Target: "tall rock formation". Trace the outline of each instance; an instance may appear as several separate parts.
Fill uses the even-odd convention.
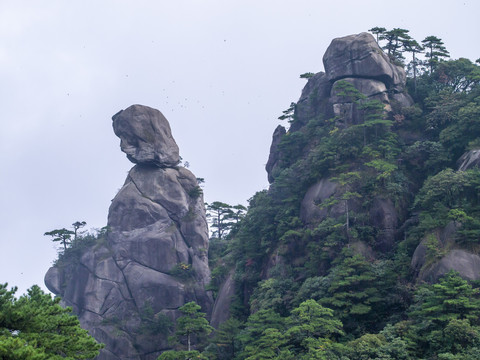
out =
[[[336,123],[339,128],[343,128],[364,123],[364,115],[355,102],[347,96],[340,96],[336,86],[341,81],[349,83],[364,96],[366,100],[379,100],[383,105],[388,118],[393,119],[395,114],[402,108],[413,105],[413,101],[405,90],[406,76],[403,68],[392,63],[378,45],[373,36],[367,32],[334,39],[326,51],[323,60],[325,71],[316,74],[308,80],[296,105],[294,119],[288,132],[290,134],[297,132],[308,132],[307,123],[313,119],[337,119]],[[389,250],[393,245],[399,216],[398,211],[391,200],[379,197],[372,202],[369,216],[372,224],[376,226],[381,234],[376,245],[379,250]],[[306,193],[301,205],[300,217],[307,226],[313,226],[326,218],[327,210],[318,205],[339,191],[336,184],[325,178],[320,178]],[[284,156],[278,146],[287,132],[280,125],[274,132],[270,155],[266,167],[269,182],[273,183],[280,170]],[[344,205],[338,204],[329,210],[329,216],[338,217],[345,214]],[[355,200],[351,200],[351,205],[354,210],[357,205]]]
[[[416,129],[402,127],[404,110],[414,104],[405,89],[406,77],[403,67],[395,65],[380,48],[372,35],[365,32],[334,39],[326,51],[323,60],[325,71],[316,74],[308,80],[296,105],[293,120],[288,131],[280,126],[275,129],[268,161],[266,167],[269,182],[275,185],[275,180],[289,164],[285,164],[290,155],[282,152],[282,141],[286,136],[305,135],[310,131],[308,125],[310,121],[331,119],[339,130],[362,124],[366,121],[358,101],[352,101],[351,97],[345,95],[345,83],[339,88],[335,86],[343,82],[349,83],[364,96],[364,100],[378,100],[383,104],[386,118],[392,121],[392,131],[401,138],[401,146],[413,145],[417,140],[425,140],[426,135],[419,133]],[[451,270],[455,270],[464,278],[477,281],[480,279],[480,256],[464,245],[458,243],[457,239],[461,224],[451,221],[447,225],[428,232],[416,248],[411,261],[411,269],[418,281],[434,282]],[[376,231],[375,241],[370,244],[354,244],[366,258],[372,258],[372,251],[388,252],[393,249],[396,242],[405,239],[410,228],[419,222],[419,214],[408,214],[412,199],[405,195],[394,200],[385,192],[374,196],[368,203],[361,204],[354,196],[348,200],[349,209],[363,214],[365,222]],[[346,215],[346,203],[338,202],[334,205],[324,206],[329,200],[340,197],[342,189],[331,177],[325,176],[318,179],[308,188],[301,203],[300,218],[306,227],[313,229],[324,220],[328,218],[337,219]],[[473,149],[465,153],[457,161],[458,171],[464,171],[480,166],[480,149]],[[439,251],[435,259],[428,259],[428,241],[435,243]],[[366,167],[358,159],[352,164],[348,164],[349,171],[364,171]],[[411,194],[416,193],[423,183],[416,183],[417,179],[411,179]],[[306,146],[299,159],[306,159],[311,148]],[[397,162],[399,169],[405,159],[399,158]],[[404,179],[408,179],[407,168],[403,173]]]
[[[134,105],[112,116],[115,134],[121,138],[121,149],[135,165],[130,171],[123,186],[113,200],[109,209],[106,241],[98,243],[87,249],[75,263],[53,266],[46,274],[45,283],[52,292],[62,297],[65,305],[72,306],[82,325],[99,341],[106,345],[97,359],[104,360],[154,360],[162,350],[168,349],[166,319],[175,320],[179,315],[178,308],[187,302],[194,301],[201,305],[204,312],[211,313],[213,302],[211,294],[204,289],[210,278],[207,255],[208,251],[208,232],[202,193],[195,176],[188,170],[179,166],[179,150],[172,136],[169,123],[159,111],[145,106]]]
[[[301,130],[312,118],[319,117],[326,119],[348,112],[347,122],[354,124],[363,121],[359,112],[352,103],[339,97],[335,84],[342,80],[350,83],[368,99],[373,99],[381,101],[389,113],[393,115],[392,105],[407,107],[413,105],[413,101],[405,90],[406,75],[402,67],[393,64],[379,46],[372,35],[368,33],[361,33],[356,35],[352,35],[334,39],[326,51],[323,58],[325,72],[320,72],[311,77],[304,88],[295,108],[295,120],[288,131],[292,133]],[[277,164],[281,159],[281,155],[278,150],[278,145],[286,132],[284,128],[280,126],[275,129],[269,158],[266,166],[269,182],[273,182],[278,168]]]

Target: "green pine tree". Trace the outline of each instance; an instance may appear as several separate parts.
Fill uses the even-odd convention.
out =
[[[81,328],[77,317],[71,314],[72,308],[64,308],[59,305],[60,298],[53,299],[50,295],[45,293],[36,285],[30,288],[26,294],[17,299],[13,296],[17,289],[7,290],[7,284],[0,285],[0,358],[7,360],[31,359],[36,360],[56,360],[65,359],[69,360],[86,359],[91,359],[98,355],[103,345],[98,343],[89,335],[87,331]]]

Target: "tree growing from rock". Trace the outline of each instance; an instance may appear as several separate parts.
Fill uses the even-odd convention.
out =
[[[77,240],[77,235],[78,229],[83,227],[87,224],[86,223],[85,221],[76,221],[76,222],[72,224],[72,225],[74,229],[74,241]]]
[[[64,249],[65,252],[67,248],[67,245],[71,243],[71,239],[72,235],[76,235],[74,231],[68,230],[65,228],[61,228],[63,229],[57,229],[47,232],[44,233],[44,236],[51,236],[53,242],[59,242],[63,245]]]
[[[288,120],[289,123],[293,122],[295,113],[296,105],[298,105],[294,102],[291,102],[291,103],[288,109],[287,109],[282,112],[284,114],[277,118],[280,120]],[[300,77],[302,77],[303,73]]]
[[[367,30],[377,36],[376,37],[377,45],[379,42],[379,37],[383,35],[386,31],[386,28],[382,27],[374,27],[370,29],[369,30]]]
[[[44,236],[51,236],[53,242],[60,242],[63,246],[65,252],[68,245],[77,240],[78,234],[78,229],[86,225],[86,221],[77,221],[72,224],[74,231],[69,230],[65,228],[57,229],[44,233]],[[73,239],[71,238],[73,234]]]
[[[347,236],[349,236],[350,224],[350,218],[349,201],[355,198],[359,198],[362,196],[356,192],[351,190],[353,186],[360,178],[359,172],[346,172],[340,174],[336,177],[331,180],[339,184],[341,191],[341,195],[326,202],[326,205],[330,206],[333,205],[340,200],[344,202],[344,205],[346,217],[346,221],[345,226],[346,226]]]
[[[386,45],[381,48],[387,50],[387,54],[391,60],[401,61],[404,60],[402,53],[403,42],[411,40],[411,38],[408,34],[409,30],[398,28],[394,28],[394,29],[387,31],[380,35],[380,39],[386,41]]]

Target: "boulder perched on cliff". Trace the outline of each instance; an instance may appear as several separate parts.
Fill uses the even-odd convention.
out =
[[[332,41],[323,58],[326,73],[329,80],[334,81],[348,77],[374,79],[382,81],[389,88],[405,86],[406,77],[403,68],[390,62],[387,55],[381,50],[374,38],[371,34],[363,32],[363,33],[337,38]]]
[[[300,139],[309,139],[310,143],[297,155],[304,161],[320,139],[312,139],[311,133],[315,126],[326,127],[328,123],[333,121],[337,129],[332,131],[353,127],[359,130],[366,121],[367,113],[362,106],[369,102],[374,103],[383,112],[384,120],[393,124],[396,116],[402,118],[402,111],[414,103],[405,90],[406,78],[403,68],[394,64],[378,45],[373,36],[367,32],[334,39],[323,56],[325,72],[320,72],[309,78],[295,107],[295,112],[286,138],[277,128],[274,133],[267,168],[269,182],[273,182],[282,169],[289,166],[283,159],[292,158],[291,154],[282,154],[282,149],[293,148],[281,145],[282,139],[292,139],[292,133]],[[408,210],[401,202],[397,206],[390,200],[379,195],[367,202],[368,208],[362,208],[362,202],[353,196],[347,201],[343,200],[343,193],[357,191],[351,185],[340,187],[334,177],[311,179],[310,184],[304,195],[301,203],[300,218],[306,226],[313,229],[328,217],[337,219],[347,216],[349,211],[357,212],[364,211],[369,220],[369,224],[374,229],[377,238],[373,248],[378,251],[388,251],[393,248],[397,234],[397,228],[400,224],[399,218]],[[372,171],[368,168],[359,164],[348,169],[353,173]],[[367,141],[367,126],[363,126],[363,147]],[[323,157],[323,153],[315,156]]]
[[[358,125],[364,121],[364,115],[358,105],[353,103],[349,97],[341,95],[343,91],[337,86],[344,82],[351,84],[355,89],[365,97],[364,101],[376,100],[382,103],[385,111],[391,119],[395,115],[393,108],[400,109],[409,107],[413,105],[413,100],[405,90],[406,78],[405,72],[402,67],[391,62],[386,54],[380,48],[372,35],[367,33],[362,33],[334,39],[326,51],[323,59],[325,72],[320,72],[309,78],[295,107],[294,117],[288,132],[309,131],[304,128],[311,119],[338,119],[337,124],[343,126]],[[285,131],[277,127],[274,132],[267,167],[268,179],[271,184],[281,165],[282,155],[278,146]]]
[[[44,279],[49,290],[62,297],[65,305],[72,306],[82,325],[99,341],[106,345],[97,359],[104,360],[153,360],[164,350],[168,349],[168,327],[151,331],[153,324],[165,324],[179,316],[177,309],[187,302],[194,301],[202,306],[203,312],[211,313],[213,302],[211,294],[204,289],[210,280],[207,255],[208,251],[208,232],[203,197],[196,178],[189,170],[176,166],[179,160],[178,148],[172,136],[168,122],[159,111],[145,106],[134,105],[112,117],[115,132],[121,139],[121,147],[131,161],[137,164],[131,169],[123,186],[113,200],[108,213],[108,232],[105,240],[84,251],[77,264],[52,267]]]
[[[128,158],[134,163],[147,164],[152,164],[162,167],[174,166],[178,164],[180,159],[178,146],[172,136],[169,123],[160,111],[146,106],[137,105],[133,105],[128,108],[119,112],[113,116],[113,128],[115,133],[121,140],[121,150],[126,153]]]

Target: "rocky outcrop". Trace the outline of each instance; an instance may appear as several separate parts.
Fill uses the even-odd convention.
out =
[[[389,89],[394,88],[403,89],[406,81],[406,76],[403,68],[394,64],[389,61],[388,57],[380,48],[372,35],[364,32],[364,33],[337,38],[332,41],[323,58],[323,61],[327,77],[330,81],[334,81],[345,78],[362,78],[379,80],[385,84]]]
[[[348,97],[340,96],[341,90],[338,86],[342,80],[343,81],[350,83],[369,100],[377,100],[383,103],[386,111],[391,111],[390,101],[388,96],[387,89],[384,83],[378,80],[359,78],[345,78],[335,82],[332,88],[329,103],[332,109],[333,114],[331,115],[338,117],[337,125],[349,126],[359,124],[363,122],[363,114],[353,102]]]
[[[448,249],[452,248],[455,244],[455,234],[457,230],[456,224],[452,221],[446,226],[429,233],[420,243],[417,247],[412,257],[411,264],[412,269],[418,276],[419,280],[425,280],[423,275],[424,271],[436,262],[428,259],[438,258],[438,254],[429,254],[428,246],[430,241],[430,247],[444,253],[448,252]]]
[[[152,164],[161,167],[176,166],[179,162],[179,150],[175,141],[172,136],[170,127],[168,122],[161,112],[155,109],[139,105],[133,105],[128,108],[119,112],[113,116],[113,128],[115,133],[121,140],[121,150],[127,154],[128,159],[135,163],[148,164]]]
[[[323,58],[325,72],[320,72],[309,78],[295,107],[294,119],[288,132],[305,131],[304,127],[311,119],[328,119],[337,118],[337,125],[344,127],[364,122],[363,114],[348,96],[340,96],[341,91],[337,86],[341,80],[352,84],[354,88],[364,95],[366,100],[379,100],[384,106],[385,111],[392,119],[394,114],[394,107],[399,109],[413,105],[413,101],[405,90],[406,76],[403,68],[392,63],[387,56],[380,48],[372,35],[367,32],[335,39],[333,39]],[[274,175],[281,163],[282,155],[278,147],[281,138],[278,127],[274,133],[267,168],[268,178],[271,184],[274,180]]]
[[[464,278],[470,280],[480,280],[480,257],[476,254],[456,243],[456,237],[458,229],[463,225],[452,221],[444,227],[429,233],[420,243],[417,247],[412,257],[411,267],[417,276],[418,281],[434,282],[451,270],[457,271]],[[475,149],[466,152],[457,160],[458,171],[465,171],[476,167],[480,167],[480,149]],[[436,256],[432,256],[428,249],[428,240],[436,242],[431,248],[438,250]]]
[[[335,83],[341,80],[352,83],[354,87],[369,98],[378,100],[385,104],[387,111],[391,111],[391,103],[395,102],[400,106],[407,107],[412,105],[413,101],[405,91],[406,74],[403,68],[392,63],[380,48],[371,34],[367,33],[360,34],[334,39],[328,48],[323,58],[325,72],[320,72],[311,77],[303,90],[295,110],[295,120],[291,126],[290,131],[296,131],[305,125],[310,119],[318,117],[329,118],[339,115],[342,105],[350,106],[336,96]],[[359,119],[358,113],[353,112],[350,117],[355,121]]]
[[[72,306],[82,325],[99,341],[106,345],[98,358],[102,360],[155,360],[160,352],[168,348],[166,331],[150,331],[152,323],[165,317],[175,320],[179,315],[177,309],[188,301],[195,301],[202,306],[202,310],[210,314],[213,304],[211,294],[204,289],[210,278],[207,255],[208,251],[208,233],[203,199],[196,177],[187,169],[175,166],[179,163],[178,148],[172,136],[168,122],[159,111],[145,106],[134,105],[113,116],[113,125],[115,132],[121,139],[121,148],[136,165],[131,169],[123,186],[112,201],[108,216],[108,233],[105,241],[90,248],[83,254],[76,266],[52,267],[45,276],[45,283],[50,290],[61,297],[66,305]]]
[[[453,270],[457,272],[465,279],[475,281],[480,279],[480,256],[461,249],[454,249],[450,251],[436,263],[422,271],[419,277],[420,280],[426,281],[431,283],[435,282],[441,277],[450,271]]]
[[[411,261],[411,267],[416,275],[417,281],[423,281],[433,283],[451,270],[458,272],[461,277],[470,280],[480,280],[480,258],[479,256],[459,247],[455,240],[456,234],[460,225],[452,221],[443,228],[428,233],[416,248]]]
[[[345,82],[349,84],[365,97],[360,103],[371,100],[375,100],[383,104],[386,117],[391,120],[402,108],[412,106],[413,102],[405,90],[406,77],[403,68],[394,64],[380,48],[372,35],[364,33],[333,39],[323,58],[325,72],[317,73],[309,79],[295,107],[294,119],[287,133],[302,132],[308,136],[309,129],[307,125],[309,121],[323,121],[334,118],[336,126],[340,129],[365,122],[365,115],[359,103],[346,94],[342,87],[346,87]],[[362,206],[358,199],[340,200],[346,189],[338,187],[336,182],[327,177],[319,179],[307,190],[301,203],[300,216],[305,225],[313,228],[327,217],[339,218],[346,215],[347,210],[356,212]],[[405,210],[402,206],[396,207],[390,199],[378,197],[370,201],[367,211],[369,215],[369,224],[375,229],[376,243],[373,247],[377,251],[387,251],[392,249],[396,240],[398,226]],[[275,181],[274,169],[279,170],[283,164],[277,127],[274,134],[267,170],[270,183]],[[361,166],[359,165],[354,171],[358,171]],[[324,207],[326,201],[331,203]],[[308,147],[303,153],[308,153]]]
[[[471,150],[462,155],[462,157],[458,160],[457,165],[458,163],[458,168],[460,171],[464,171],[475,167],[479,167],[480,169],[480,149],[474,149],[476,150]]]
[[[270,149],[270,153],[269,158],[266,165],[266,169],[268,176],[268,180],[271,184],[273,182],[276,174],[275,174],[277,167],[278,163],[280,160],[280,152],[278,146],[286,132],[286,130],[283,126],[279,125],[275,130],[272,139],[272,143]]]
[[[419,245],[416,249],[413,255],[411,264],[412,268],[417,275],[417,281],[433,283],[437,281],[441,277],[452,270],[458,272],[461,277],[470,280],[480,280],[480,256],[472,253],[464,249],[460,249],[456,248],[444,251],[445,253],[438,259],[429,263],[427,261],[429,255],[425,240]]]
[[[218,295],[215,302],[210,323],[214,328],[217,328],[230,317],[230,308],[233,298],[235,294],[235,282],[233,276],[233,270],[227,277],[220,288]]]
[[[323,116],[329,112],[328,101],[332,86],[330,81],[324,72],[320,72],[311,77],[302,91],[300,98],[297,103],[295,109],[295,120],[291,126],[290,131],[296,131],[306,124],[309,120],[318,116]]]

